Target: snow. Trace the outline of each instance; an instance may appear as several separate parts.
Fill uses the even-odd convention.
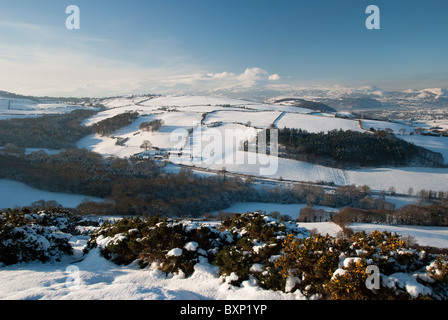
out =
[[[402,136],[397,136],[408,142],[413,143],[418,146],[425,148],[431,151],[441,153],[444,158],[445,164],[448,164],[448,137],[425,136],[417,135],[406,135]]]
[[[422,246],[430,246],[442,248],[448,248],[448,227],[423,226],[385,225],[369,224],[359,223],[354,224],[350,224],[349,226],[352,230],[356,232],[365,230],[368,234],[375,230],[381,231],[388,231],[393,233],[397,233],[406,238],[406,237],[410,236],[414,238],[417,243]]]
[[[243,282],[241,287],[231,286],[231,282],[239,278],[233,273],[223,279],[219,274],[218,268],[208,263],[206,258],[200,257],[191,276],[187,277],[182,273],[167,275],[158,269],[156,264],[141,269],[136,262],[126,266],[117,265],[101,256],[100,252],[101,246],[111,241],[119,241],[126,234],[119,234],[114,237],[98,238],[97,242],[100,246],[83,255],[83,248],[87,244],[88,236],[84,235],[71,236],[70,242],[74,249],[74,256],[63,256],[60,262],[53,261],[45,264],[38,262],[30,262],[7,266],[0,266],[0,299],[5,300],[31,299],[52,300],[62,299],[67,300],[229,300],[303,300],[307,299],[298,291],[290,292],[300,279],[293,277],[288,277],[285,289],[286,293],[262,289],[253,277]],[[396,273],[388,277],[382,276],[383,285],[391,287],[398,286],[406,289],[413,297],[429,293],[429,289],[416,281],[420,274],[413,275]],[[439,229],[444,229],[445,247],[448,247],[448,228],[435,228],[412,227],[408,230],[419,229],[423,238],[424,232],[429,239]],[[331,223],[305,223],[299,225],[309,228],[320,227],[320,231],[331,229],[335,232],[338,227]],[[334,272],[333,277],[346,272],[344,268],[357,259],[342,256],[340,267]],[[352,225],[353,228],[371,230],[382,226],[366,225]],[[195,242],[189,242],[184,246],[184,250],[196,250],[199,245]],[[169,257],[182,255],[182,248],[175,248],[168,252]],[[255,272],[263,272],[262,265],[255,263],[249,268]],[[262,248],[264,244],[260,242],[258,247]],[[384,226],[385,230],[393,226]]]
[[[167,96],[155,98],[141,103],[141,105],[148,106],[155,106],[159,107],[172,106],[182,107],[189,106],[221,105],[242,106],[254,105],[258,105],[258,103],[242,100],[209,96],[196,96],[180,95],[178,96]]]
[[[405,135],[406,133],[408,134],[414,131],[415,128],[410,126],[398,123],[385,121],[373,120],[361,120],[362,126],[362,128],[366,130],[371,130],[369,129],[374,128],[376,130],[384,130],[388,129],[392,130],[392,132],[400,138],[401,138],[405,137],[401,134],[400,130],[405,130]]]
[[[204,96],[165,96],[149,99],[142,97],[131,97],[114,98],[103,102],[107,109],[86,120],[84,125],[90,125],[98,121],[124,112],[133,111],[139,112],[140,116],[134,123],[114,133],[114,138],[95,135],[88,136],[78,142],[77,146],[97,152],[105,156],[128,157],[141,153],[145,150],[140,147],[144,140],[149,140],[153,146],[166,150],[182,150],[182,157],[170,156],[169,161],[176,164],[184,164],[219,171],[224,167],[230,172],[264,178],[306,182],[326,182],[338,185],[369,185],[374,191],[387,190],[392,186],[400,193],[407,193],[410,187],[416,192],[420,190],[447,190],[448,168],[397,168],[387,167],[351,170],[344,170],[287,159],[247,152],[237,153],[239,145],[245,140],[255,137],[260,128],[268,128],[273,122],[279,127],[299,128],[312,132],[316,132],[342,129],[362,132],[373,127],[377,129],[389,128],[399,137],[433,151],[440,152],[448,164],[448,138],[427,136],[410,135],[414,127],[400,123],[372,120],[358,120],[335,117],[333,114],[317,113],[299,108],[275,104],[266,104],[243,100]],[[141,132],[138,126],[144,121],[150,121],[157,119],[164,120],[164,125],[156,132]],[[238,130],[247,137],[237,137],[235,144],[229,146],[224,139],[226,131],[233,132]],[[215,150],[210,143],[219,138],[222,145]],[[115,145],[118,137],[127,139],[122,147]],[[245,154],[243,163],[236,161],[241,154]],[[407,130],[404,135],[400,133],[400,129]],[[212,127],[215,123],[223,123],[219,126]],[[187,132],[194,128],[192,135]],[[246,126],[250,120],[251,127]]]
[[[341,268],[337,268],[339,269],[336,269],[332,276],[332,279],[336,278],[338,276],[343,276],[347,271],[348,270]]]
[[[398,287],[403,288],[410,294],[412,298],[416,298],[420,295],[430,295],[432,291],[431,289],[418,282],[417,281],[416,277],[408,274],[402,273],[394,273],[387,277],[383,276],[382,279],[383,285],[392,288]]]
[[[3,120],[17,118],[21,118],[36,117],[44,115],[60,114],[65,113],[69,113],[75,110],[80,109],[88,109],[84,106],[65,103],[38,103],[38,102],[26,99],[22,99],[4,98],[0,97],[0,120]],[[94,110],[95,108],[87,108]]]
[[[221,212],[242,213],[259,211],[260,210],[265,212],[268,214],[277,211],[282,215],[289,215],[293,219],[297,219],[299,216],[301,210],[307,206],[306,204],[285,204],[273,203],[251,202],[246,202],[242,203],[236,203],[225,209],[211,212],[214,216]],[[328,207],[320,206],[315,206],[316,209],[322,209],[328,211],[336,211],[336,209]]]
[[[65,207],[74,208],[86,200],[98,202],[104,201],[103,199],[73,194],[51,192],[37,189],[20,182],[9,180],[0,179],[0,208],[13,208],[18,206],[22,207],[31,205],[33,202],[41,200],[54,200]]]
[[[196,251],[199,245],[197,242],[191,241],[193,242],[189,242],[185,244],[184,248],[189,251]]]
[[[277,123],[277,127],[281,129],[285,127],[305,130],[311,133],[325,132],[333,130],[337,130],[342,129],[342,130],[363,131],[360,127],[358,121],[334,117],[334,115],[326,114],[319,115],[303,114],[286,113]]]
[[[448,161],[448,137],[429,136],[425,136],[416,134],[412,134],[416,128],[411,126],[398,123],[392,122],[373,120],[361,120],[363,128],[367,130],[373,127],[376,130],[382,130],[389,129],[399,138],[416,145],[427,149],[431,151],[437,152],[441,153],[444,158],[446,164]],[[404,134],[400,131],[400,130],[404,130]]]
[[[250,271],[257,272],[262,272],[263,270],[263,265],[261,264],[255,263],[255,264],[251,266]]]
[[[180,248],[174,248],[170,250],[167,254],[167,256],[172,256],[177,257],[182,255],[182,249]]]
[[[339,232],[341,231],[341,228],[336,224],[332,222],[318,222],[314,223],[308,222],[306,223],[297,223],[298,227],[302,227],[307,229],[310,230],[314,230],[318,232],[319,234],[324,235],[324,236],[328,234],[329,236],[336,237]]]
[[[250,125],[259,128],[268,128],[281,114],[281,112],[275,111],[237,111],[234,110],[230,111],[218,111],[208,114],[203,124],[209,125],[215,122],[240,123],[246,125],[250,122]]]
[[[223,282],[216,267],[206,262],[200,262],[194,266],[195,271],[190,277],[186,278],[181,275],[168,275],[152,266],[142,270],[137,265],[119,266],[107,260],[101,256],[98,249],[93,249],[79,261],[81,247],[77,241],[81,240],[85,243],[85,238],[78,236],[72,239],[72,243],[77,245],[75,256],[66,258],[60,262],[43,264],[36,262],[0,267],[0,299],[5,300],[99,300],[242,300],[289,300],[306,299],[299,292],[285,293],[274,291],[264,290],[250,281],[244,282],[242,287],[235,287]]]
[[[361,258],[357,257],[353,258],[345,258],[342,263],[344,268],[348,268],[351,264],[359,263],[357,262],[361,261]]]
[[[344,170],[344,172],[347,184],[364,185],[368,185],[373,190],[387,190],[391,187],[394,187],[398,193],[406,194],[411,186],[414,191],[424,190],[443,191],[448,189],[448,168],[433,168],[415,167],[395,168],[381,167],[383,168],[378,168],[351,170]]]

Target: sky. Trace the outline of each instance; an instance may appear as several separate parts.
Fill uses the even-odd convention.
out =
[[[109,96],[134,93],[185,93],[224,88],[249,88],[256,86],[263,88],[313,86],[374,86],[387,90],[419,89],[437,87],[448,88],[448,19],[448,0],[368,0],[206,0],[11,0],[0,0],[0,90],[22,94],[60,96]],[[366,29],[366,8],[373,4],[380,9],[380,30]],[[65,10],[70,4],[79,7],[80,29],[67,29],[66,20],[72,16]]]

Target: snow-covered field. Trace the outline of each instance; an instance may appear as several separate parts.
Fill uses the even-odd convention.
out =
[[[405,194],[408,192],[409,188],[413,188],[414,192],[421,190],[446,191],[448,190],[448,168],[421,168],[407,167],[405,168],[376,168],[370,169],[344,170],[347,184],[366,185],[370,186],[372,190],[383,190],[387,191],[390,187],[394,187],[397,192]]]
[[[15,118],[34,117],[53,114],[69,113],[75,110],[80,109],[85,109],[86,107],[73,104],[65,103],[39,103],[31,100],[25,99],[16,99],[4,98],[0,97],[0,120]]]
[[[11,208],[27,206],[36,201],[43,200],[49,201],[50,200],[54,200],[66,207],[72,208],[76,207],[85,200],[95,201],[99,202],[104,200],[102,199],[72,194],[51,192],[40,190],[19,182],[15,181],[0,179],[0,208]]]
[[[292,128],[305,130],[312,133],[325,132],[342,129],[342,130],[363,131],[360,127],[358,121],[334,117],[334,115],[325,114],[317,115],[305,114],[285,113],[277,123],[277,127],[280,129],[285,128]]]
[[[224,138],[226,130],[242,130],[247,136],[243,138],[255,137],[258,128],[266,128],[275,122],[278,128],[289,127],[315,132],[337,129],[361,131],[374,127],[378,129],[390,128],[402,138],[443,154],[448,162],[448,138],[408,135],[414,128],[406,125],[374,121],[363,121],[363,129],[356,120],[336,118],[333,114],[315,114],[310,110],[289,106],[267,104],[226,98],[201,96],[170,96],[153,98],[144,97],[112,98],[101,102],[108,108],[83,122],[87,126],[128,111],[137,111],[141,115],[134,123],[114,133],[112,137],[90,135],[79,141],[77,145],[99,153],[105,156],[127,157],[144,152],[141,146],[144,140],[149,140],[153,146],[163,149],[182,149],[184,154],[180,157],[169,157],[170,163],[189,163],[201,168],[220,170],[224,167],[227,171],[272,179],[317,182],[332,182],[337,185],[369,185],[372,190],[387,190],[392,186],[400,193],[407,193],[410,187],[415,191],[422,190],[448,191],[448,169],[420,168],[383,168],[344,170],[270,156],[260,157],[257,164],[236,162],[234,151],[224,143],[222,150],[212,150],[207,144],[216,133]],[[65,257],[63,261],[44,264],[36,262],[0,267],[0,299],[98,299],[201,300],[210,299],[214,300],[239,299],[267,300],[306,299],[299,293],[286,293],[264,290],[250,281],[246,281],[241,288],[231,286],[218,276],[217,268],[205,262],[197,264],[193,275],[188,278],[178,275],[167,276],[156,269],[149,268],[141,270],[138,265],[119,266],[101,257],[97,248],[83,257],[82,250],[89,236],[72,236],[71,243],[75,250],[75,256]],[[55,200],[67,207],[75,207],[84,200],[85,196],[52,193],[35,189],[14,181],[0,180],[0,208],[23,206],[42,199]],[[412,236],[418,244],[448,248],[448,228],[407,226],[392,226],[365,224],[350,225],[356,231],[364,230],[370,232],[376,229],[396,232],[404,236]],[[68,112],[78,107],[64,104],[38,104],[32,101],[10,102],[0,99],[0,120],[15,117],[31,117],[44,114]],[[268,213],[275,211],[297,218],[304,204],[282,204],[247,203],[233,205],[222,212],[244,212],[262,210]],[[300,223],[300,227],[335,236],[341,229],[332,222],[317,223]],[[164,125],[156,132],[144,132],[139,129],[141,122],[163,119]],[[274,174],[264,175],[259,169],[271,165],[277,166]],[[413,200],[388,197],[388,201],[403,205]],[[68,270],[77,270],[78,281],[74,287],[71,281],[73,274]],[[210,164],[205,161],[204,154],[219,161]],[[117,136],[126,140],[123,146],[116,146]],[[171,134],[177,131],[177,141]],[[241,139],[233,144],[238,147]],[[223,124],[214,127],[218,121]],[[194,127],[191,135],[187,132]],[[169,167],[175,172],[178,168]]]
[[[376,130],[381,130],[390,129],[396,135],[400,138],[406,141],[427,149],[432,151],[441,153],[444,158],[446,164],[448,161],[448,137],[426,136],[414,134],[414,130],[417,128],[407,125],[398,123],[381,121],[373,120],[362,120],[362,127],[367,130],[373,128]]]
[[[422,246],[431,246],[441,248],[448,248],[448,227],[441,227],[409,226],[378,225],[372,224],[364,224],[359,223],[355,224],[351,224],[349,227],[355,232],[362,231],[366,231],[368,234],[375,230],[382,231],[386,231],[399,234],[406,239],[409,236],[413,237],[416,243]]]
[[[418,146],[423,147],[429,150],[436,152],[441,153],[445,160],[445,164],[448,164],[448,137],[423,136],[417,135],[404,135],[399,137],[405,140]]]
[[[127,157],[144,152],[141,146],[144,140],[149,140],[154,147],[179,150],[183,152],[182,157],[172,156],[168,160],[178,164],[182,163],[215,170],[225,169],[230,172],[269,178],[309,182],[331,182],[337,185],[368,185],[375,190],[387,190],[393,186],[399,193],[407,193],[410,187],[415,191],[427,190],[448,191],[448,169],[418,168],[381,168],[350,170],[343,170],[297,161],[269,156],[256,156],[255,165],[247,153],[243,162],[237,161],[236,152],[244,140],[256,135],[258,128],[268,128],[273,122],[279,127],[299,128],[312,132],[327,131],[337,129],[363,131],[371,128],[380,129],[389,128],[401,138],[442,154],[448,163],[448,138],[442,138],[426,136],[410,135],[414,128],[408,125],[382,121],[362,120],[362,129],[358,120],[339,118],[332,114],[318,113],[291,106],[263,104],[249,101],[205,96],[169,96],[150,99],[126,98],[115,98],[103,102],[108,109],[85,121],[85,125],[90,125],[100,120],[128,111],[138,111],[141,116],[133,124],[116,132],[114,138],[91,135],[78,142],[78,147],[85,148],[107,156]],[[144,132],[138,129],[141,122],[161,119],[165,124],[156,132]],[[226,131],[239,130],[247,136],[233,144],[233,149],[229,149],[225,139]],[[123,146],[115,146],[116,136],[127,140]],[[216,149],[210,145],[217,139],[222,139]],[[188,129],[193,130],[192,134],[188,134]]]
[[[204,124],[209,125],[215,122],[232,123],[240,123],[246,125],[250,124],[250,126],[261,128],[267,128],[283,113],[276,111],[241,111],[234,110],[230,111],[218,111],[208,114]]]
[[[357,120],[337,118],[332,114],[315,114],[310,110],[289,106],[274,104],[265,104],[242,100],[203,96],[168,96],[155,98],[141,97],[131,97],[113,98],[102,101],[107,109],[83,121],[88,126],[105,119],[129,111],[137,111],[141,115],[134,123],[114,133],[113,137],[96,135],[90,135],[78,141],[77,146],[97,152],[105,156],[128,157],[144,152],[141,146],[144,140],[149,140],[154,148],[184,150],[184,158],[171,157],[171,161],[178,163],[187,163],[220,171],[224,167],[231,172],[259,176],[264,176],[260,172],[260,161],[255,165],[248,162],[238,163],[233,155],[234,151],[225,149],[225,142],[221,150],[209,150],[207,144],[214,132],[219,131],[221,137],[225,137],[225,130],[240,129],[254,138],[258,128],[266,128],[275,122],[278,127],[302,128],[311,132],[326,131],[336,129],[363,131],[372,127],[376,129],[390,129],[401,138],[442,154],[448,164],[448,138],[415,135],[409,135],[415,128],[406,124],[369,120],[362,120],[362,129]],[[402,193],[406,193],[412,187],[414,191],[423,190],[448,190],[448,169],[410,168],[382,168],[351,170],[342,170],[285,159],[277,159],[267,156],[263,166],[274,165],[276,169],[267,178],[314,182],[319,181],[332,182],[338,185],[354,184],[359,185],[368,185],[375,190],[387,190],[391,187]],[[39,103],[24,99],[0,99],[0,119],[15,117],[30,117],[46,114],[69,112],[80,107],[63,103]],[[157,119],[163,120],[165,124],[156,132],[144,132],[139,129],[140,123]],[[213,163],[204,162],[204,149],[213,155]],[[116,146],[117,138],[127,139],[123,146]],[[187,130],[195,129],[190,138]],[[222,126],[212,127],[216,122],[221,122]],[[202,126],[197,126],[203,119]],[[253,128],[247,127],[248,122]]]

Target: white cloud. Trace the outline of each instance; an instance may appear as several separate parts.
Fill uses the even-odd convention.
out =
[[[0,29],[10,35],[7,41],[2,43],[0,53],[0,68],[2,75],[0,79],[0,89],[21,94],[59,96],[93,96],[98,97],[134,93],[152,93],[169,94],[209,92],[237,87],[249,89],[255,86],[280,79],[279,74],[271,74],[260,67],[247,67],[240,73],[225,71],[214,73],[203,72],[204,67],[198,64],[189,63],[192,59],[175,54],[175,44],[166,41],[147,44],[143,47],[123,50],[126,54],[107,54],[108,51],[120,50],[109,39],[99,39],[50,27],[5,21],[0,21]],[[149,64],[145,60],[154,62]]]
[[[211,74],[213,73],[206,74],[212,78],[217,79],[229,79],[235,77],[235,75],[234,73],[230,73],[226,71],[225,71],[221,73]]]
[[[208,81],[220,79],[225,80],[229,80],[239,82],[261,81],[268,80],[279,80],[280,78],[279,74],[274,74],[270,75],[267,71],[261,68],[257,67],[253,67],[249,68],[246,68],[244,72],[238,74],[226,71],[219,73],[208,73],[199,79],[204,80],[208,80]]]
[[[268,72],[260,68],[256,67],[252,68],[246,68],[245,72],[239,75],[238,78],[239,79],[243,81],[249,81],[262,80],[269,76]]]

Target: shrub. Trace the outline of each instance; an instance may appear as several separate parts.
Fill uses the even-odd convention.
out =
[[[213,263],[219,267],[222,276],[236,275],[237,280],[230,282],[235,285],[240,285],[242,281],[247,280],[251,277],[256,278],[262,287],[278,290],[282,290],[285,285],[285,280],[279,273],[274,264],[274,260],[280,253],[282,241],[287,234],[293,234],[297,237],[307,236],[308,232],[303,228],[298,228],[297,224],[278,220],[259,213],[235,214],[224,220],[219,229],[194,222],[170,220],[163,218],[155,217],[147,219],[135,218],[124,218],[113,224],[105,223],[99,230],[92,234],[88,244],[88,248],[99,247],[103,256],[119,264],[128,264],[137,260],[142,268],[152,265],[167,273],[183,272],[187,277],[193,273],[195,264],[199,262],[206,262]]]
[[[283,290],[285,286],[285,280],[281,275],[278,268],[275,265],[275,259],[279,256],[283,239],[288,236],[302,238],[309,235],[308,231],[303,228],[299,228],[296,223],[278,220],[264,214],[256,213],[236,214],[222,222],[221,231],[228,232],[231,237],[236,240],[229,245],[222,248],[216,255],[214,263],[219,266],[221,275],[226,276],[234,275],[239,278],[236,280],[232,280],[231,284],[235,285],[239,285],[244,281],[254,277],[264,289]]]
[[[370,234],[363,232],[350,234],[343,238],[335,238],[328,235],[313,234],[291,222],[278,220],[259,212],[236,214],[222,221],[219,228],[190,221],[180,221],[157,217],[145,218],[124,218],[113,224],[107,222],[89,239],[89,248],[99,247],[104,256],[119,264],[128,264],[134,261],[139,263],[142,268],[150,265],[168,273],[182,273],[188,276],[194,272],[196,263],[208,262],[216,265],[223,280],[234,286],[239,286],[248,280],[266,289],[290,292],[297,290],[309,298],[354,300],[355,299],[416,299],[427,298],[444,299],[448,298],[448,264],[446,256],[429,254],[424,251],[411,248],[396,234],[375,231]],[[375,265],[380,273],[375,275],[381,289],[367,289],[366,281],[372,275],[367,272],[367,266]]]
[[[84,219],[74,216],[67,212],[48,212],[26,209],[19,210],[8,210],[0,215],[0,261],[7,265],[35,260],[46,262],[52,260],[59,261],[63,255],[71,255],[73,250],[69,242],[69,240],[73,234],[79,234],[78,225],[83,224]]]
[[[364,232],[354,233],[350,238],[338,239],[328,236],[315,235],[305,239],[299,239],[289,236],[284,240],[281,257],[274,263],[284,278],[299,278],[296,288],[306,295],[326,299],[405,299],[428,298],[432,292],[432,297],[446,297],[448,292],[446,289],[448,269],[446,261],[439,257],[427,267],[428,273],[420,273],[434,258],[423,251],[408,248],[405,242],[396,234],[385,232],[374,231],[369,235]],[[367,272],[367,265],[376,265],[380,271],[381,289],[367,289],[366,281],[370,275]],[[431,284],[436,280],[442,283],[436,286]]]
[[[335,272],[331,279],[326,283],[325,288],[331,300],[365,300],[370,298],[370,290],[366,287],[365,283],[369,275],[366,273],[367,264],[365,260],[360,260],[349,264],[348,269],[342,269],[342,272]]]
[[[432,278],[439,282],[443,283],[448,284],[448,256],[446,255],[439,255],[427,268],[428,271]]]
[[[153,263],[157,264],[159,269],[167,273],[175,273],[181,271],[187,276],[193,273],[195,264],[203,259],[208,260],[223,243],[219,233],[213,228],[191,222],[171,220],[157,216],[149,218],[124,218],[113,224],[109,223],[104,224],[99,230],[92,234],[88,244],[88,248],[99,247],[102,255],[118,264],[128,264],[134,261],[138,261],[139,265],[143,268]]]

